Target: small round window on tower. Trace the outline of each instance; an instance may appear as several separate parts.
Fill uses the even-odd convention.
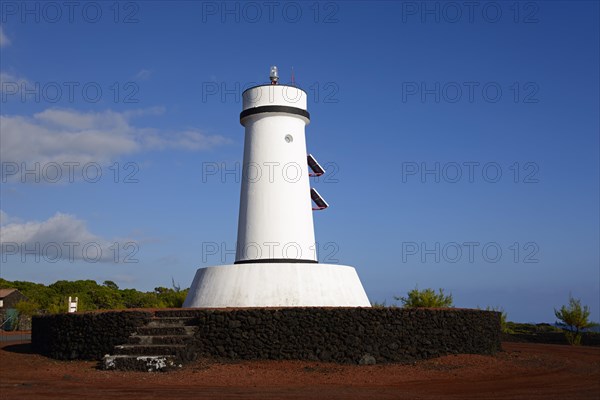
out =
[[[288,143],[294,142],[293,141],[293,137],[289,134],[288,133],[285,137],[285,141]]]

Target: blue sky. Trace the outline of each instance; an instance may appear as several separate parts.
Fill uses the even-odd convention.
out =
[[[314,216],[321,261],[355,266],[371,301],[393,301],[414,287],[446,288],[460,307],[501,306],[514,321],[554,322],[553,308],[566,303],[570,292],[591,307],[593,320],[600,320],[599,191],[599,7],[597,2],[478,2],[471,8],[462,2],[120,2],[78,2],[72,10],[62,3],[6,1],[0,10],[1,136],[2,178],[2,278],[50,283],[60,279],[114,280],[121,286],[147,290],[177,282],[187,288],[197,268],[234,262],[228,251],[235,247],[240,186],[238,173],[223,173],[242,165],[243,128],[239,123],[242,89],[267,80],[270,65],[278,65],[282,82],[289,82],[293,66],[296,83],[307,90],[312,123],[307,127],[308,150],[329,170],[326,176],[313,184],[332,206]]]

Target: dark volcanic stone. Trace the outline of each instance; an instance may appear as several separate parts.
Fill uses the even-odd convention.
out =
[[[185,350],[177,351],[186,360],[201,356],[223,357],[247,359],[303,359],[354,363],[374,359],[379,363],[402,362],[456,353],[492,354],[500,350],[500,317],[498,312],[461,309],[345,308],[330,308],[309,307],[305,308],[197,309],[146,311],[114,311],[94,313],[61,314],[33,317],[32,343],[35,350],[57,359],[100,359],[106,354],[115,354],[115,346],[123,344],[157,346],[186,344]],[[129,346],[119,352],[134,352]],[[161,347],[154,347],[169,353],[176,353]],[[187,334],[186,340],[177,336]]]

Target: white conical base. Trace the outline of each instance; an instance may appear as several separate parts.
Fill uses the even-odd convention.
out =
[[[198,269],[183,307],[212,308],[239,307],[300,307],[304,306],[331,307],[372,307],[354,268],[349,266],[327,264],[295,263],[249,263],[210,267]]]

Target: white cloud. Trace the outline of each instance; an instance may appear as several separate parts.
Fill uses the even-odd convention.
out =
[[[224,137],[216,135],[207,135],[198,131],[186,130],[188,131],[179,132],[168,139],[158,135],[149,134],[144,137],[144,146],[150,149],[177,149],[194,151],[205,150],[222,145],[230,143],[230,140]]]
[[[135,78],[139,80],[144,80],[149,79],[152,74],[152,70],[142,69],[135,75]]]
[[[2,145],[0,149],[0,158],[5,162],[27,163],[76,162],[82,165],[91,162],[106,165],[116,158],[129,154],[146,150],[166,150],[170,149],[196,151],[209,149],[231,142],[221,135],[209,135],[197,130],[187,130],[180,132],[169,132],[134,126],[131,121],[134,117],[151,114],[155,115],[164,112],[160,107],[124,112],[105,111],[99,112],[83,112],[67,109],[47,109],[30,117],[18,116],[0,116],[0,128],[2,132]]]
[[[2,26],[0,26],[0,47],[4,47],[9,45],[11,44],[11,40],[5,34]]]
[[[0,93],[4,92],[5,94],[2,99],[2,103],[5,101],[5,97],[9,99],[9,96],[15,95],[19,93],[25,88],[31,90],[32,86],[30,82],[27,79],[18,77],[10,73],[4,72],[0,72]]]
[[[21,221],[17,218],[10,217],[7,213],[2,210],[0,210],[0,226],[15,222],[19,222]],[[1,239],[1,234],[0,236],[0,241]]]
[[[90,262],[119,262],[124,260],[115,259],[115,241],[121,247],[132,240],[106,239],[92,233],[88,230],[86,222],[71,215],[57,212],[55,215],[44,221],[10,222],[19,220],[10,217],[4,212],[0,210],[0,216],[2,220],[2,234],[0,238],[1,251],[3,259],[9,260],[13,257],[18,257],[19,261],[23,260],[55,262],[59,260],[67,260],[71,261],[82,260]]]

